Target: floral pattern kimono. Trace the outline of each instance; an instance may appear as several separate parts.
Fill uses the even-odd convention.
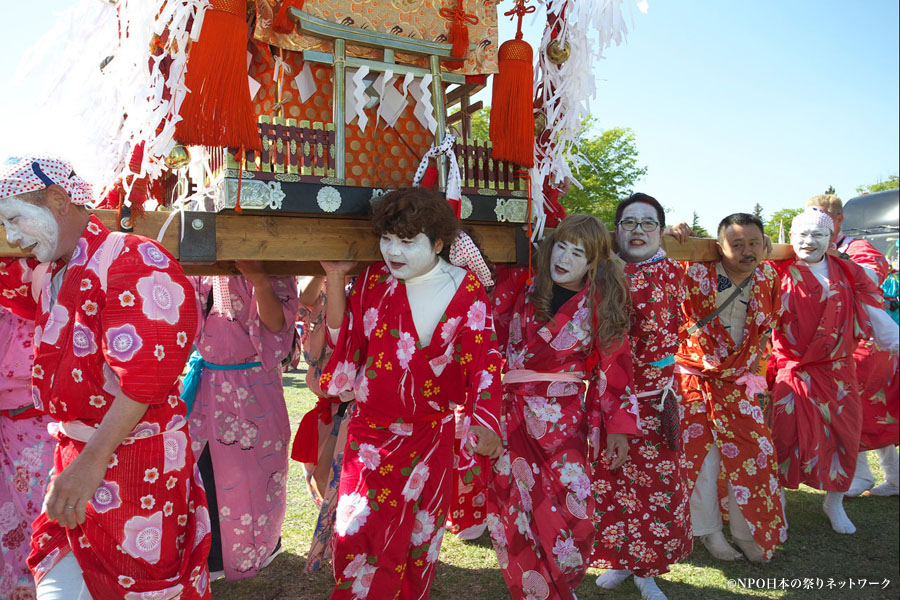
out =
[[[279,332],[269,331],[259,318],[253,284],[244,277],[192,277],[201,307],[207,307],[210,298],[215,298],[209,310],[202,310],[196,346],[204,361],[231,369],[204,368],[189,419],[194,455],[199,458],[208,446],[216,494],[212,496],[211,482],[207,481],[211,509],[215,503],[218,514],[212,517],[220,532],[222,558],[226,580],[240,579],[255,575],[280,540],[286,507],[290,429],[282,382],[281,362],[290,352],[299,301],[295,279],[289,277],[269,278],[268,283],[280,301],[285,323]]]
[[[690,494],[697,479],[701,466],[713,443],[718,448],[721,458],[718,491],[723,518],[728,516],[728,483],[732,487],[736,500],[754,538],[768,560],[773,556],[775,548],[788,538],[776,469],[775,447],[758,398],[766,393],[765,380],[754,373],[766,341],[781,312],[779,276],[771,265],[761,264],[751,276],[750,295],[742,342],[737,346],[717,315],[695,334],[681,341],[676,358],[680,375],[683,407],[682,437]],[[687,297],[682,306],[685,330],[716,309],[717,275],[715,263],[685,263]]]
[[[821,490],[847,491],[856,468],[862,417],[853,354],[859,340],[869,338],[873,330],[863,305],[881,308],[882,304],[880,290],[857,264],[827,255],[829,286],[827,290],[803,262],[796,259],[775,263],[782,277],[781,287],[784,312],[773,336],[773,354],[770,367],[776,374],[773,390],[773,431],[779,464],[779,476],[785,487],[796,488],[802,483]]]
[[[88,505],[85,522],[72,530],[50,521],[44,512],[35,520],[29,564],[37,582],[69,552],[73,552],[94,600],[156,598],[210,598],[206,559],[209,549],[209,518],[203,487],[195,468],[183,402],[179,398],[180,380],[198,321],[192,289],[178,262],[155,241],[129,234],[108,270],[105,291],[98,276],[104,244],[114,239],[98,219],[92,216],[68,263],[53,263],[43,280],[38,305],[30,294],[35,260],[0,261],[0,302],[21,314],[35,314],[35,357],[32,374],[34,404],[59,422],[50,425],[57,442],[53,468],[58,474],[75,459],[109,410],[118,392],[149,406],[141,420],[112,455],[106,475]],[[65,269],[55,303],[51,301],[51,277]]]
[[[17,316],[0,306],[0,337],[5,343],[0,349],[0,449],[0,598],[19,600],[34,598],[35,590],[34,578],[26,563],[31,547],[32,522],[39,515],[53,462],[55,443],[46,429],[51,419],[33,407],[31,384],[34,322]]]
[[[597,520],[598,539],[592,558],[592,566],[607,569],[627,569],[641,577],[652,577],[668,571],[668,566],[684,559],[692,550],[693,537],[691,532],[689,502],[681,448],[670,448],[663,431],[661,393],[677,394],[679,387],[676,381],[674,356],[679,342],[679,327],[682,321],[681,304],[685,300],[684,270],[661,250],[653,258],[639,264],[626,264],[625,272],[629,276],[633,307],[632,324],[629,334],[633,353],[635,388],[641,420],[641,434],[630,439],[628,460],[622,468],[611,472],[604,463],[598,463],[593,476],[593,488],[598,505]]]
[[[348,299],[348,310],[332,357],[320,381],[327,394],[355,400],[357,409],[348,426],[348,441],[344,451],[333,541],[333,568],[337,584],[331,598],[427,598],[433,578],[454,486],[454,407],[464,406],[471,424],[476,422],[499,433],[498,408],[501,358],[497,346],[488,301],[482,285],[473,274],[467,273],[446,309],[427,347],[420,345],[404,285],[393,277],[383,263],[368,268],[355,282]]]
[[[898,376],[898,358],[888,351],[878,349],[871,340],[861,340],[854,352],[854,357],[860,389],[860,398],[862,409],[862,430],[860,438],[860,451],[870,450],[900,443],[900,376]],[[870,269],[878,275],[879,285],[883,283],[890,270],[890,266],[884,256],[869,242],[863,239],[844,237],[838,241],[838,250],[846,253],[853,262]]]
[[[528,296],[534,287],[524,285],[514,269],[508,278],[499,282],[494,292],[494,311],[506,360],[503,394],[504,450],[495,465],[488,501],[488,526],[501,569],[513,598],[570,599],[586,573],[595,537],[594,522],[595,502],[591,490],[588,438],[597,451],[605,448],[605,433],[638,434],[637,404],[630,388],[633,379],[630,349],[627,338],[616,348],[602,354],[588,345],[589,310],[586,305],[587,286],[566,302],[548,322],[538,320]]]

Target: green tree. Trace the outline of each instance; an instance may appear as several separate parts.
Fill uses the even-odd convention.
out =
[[[613,222],[617,203],[631,193],[633,185],[647,173],[647,167],[638,165],[638,153],[634,132],[629,128],[613,128],[603,131],[598,135],[591,135],[592,119],[587,119],[577,140],[579,153],[586,159],[586,163],[576,167],[571,164],[574,177],[584,187],[580,188],[573,183],[569,192],[560,198],[561,203],[569,213],[585,213],[595,215],[611,229]]]
[[[804,211],[802,208],[792,209],[794,208],[788,208],[777,210],[765,224],[765,233],[776,243],[778,242],[780,229],[782,224],[786,243],[787,242],[789,233],[793,218]]]
[[[753,215],[760,219],[760,220],[764,221],[763,208],[760,203],[756,203],[754,206],[753,211]]]
[[[489,130],[490,108],[489,106],[472,113],[470,120],[472,132],[472,138],[485,141],[489,140]]]
[[[698,214],[694,210],[691,226],[692,234],[694,237],[709,238],[713,237],[699,222],[699,218]]]
[[[895,174],[888,177],[887,181],[879,180],[877,183],[868,185],[861,185],[856,188],[856,192],[859,194],[873,193],[893,189],[900,187],[900,176]]]
[[[836,191],[835,189],[832,185],[828,185],[830,186],[825,190],[824,194],[829,195],[835,195]]]

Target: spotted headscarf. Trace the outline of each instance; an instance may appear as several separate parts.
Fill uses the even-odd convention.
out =
[[[0,200],[13,196],[43,189],[55,184],[59,185],[66,190],[72,203],[78,205],[87,205],[93,201],[92,189],[89,183],[77,175],[68,161],[48,155],[9,156],[0,166]]]

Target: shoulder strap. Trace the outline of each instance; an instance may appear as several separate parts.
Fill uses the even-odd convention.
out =
[[[688,335],[692,336],[701,329],[721,312],[737,298],[746,287],[753,278],[754,280],[754,275],[752,274],[739,285],[735,289],[715,311],[698,321],[687,330]]]

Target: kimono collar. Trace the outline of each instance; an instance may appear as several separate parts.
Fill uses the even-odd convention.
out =
[[[666,257],[666,253],[661,246],[652,257],[634,264],[637,267],[656,262],[662,260]]]

